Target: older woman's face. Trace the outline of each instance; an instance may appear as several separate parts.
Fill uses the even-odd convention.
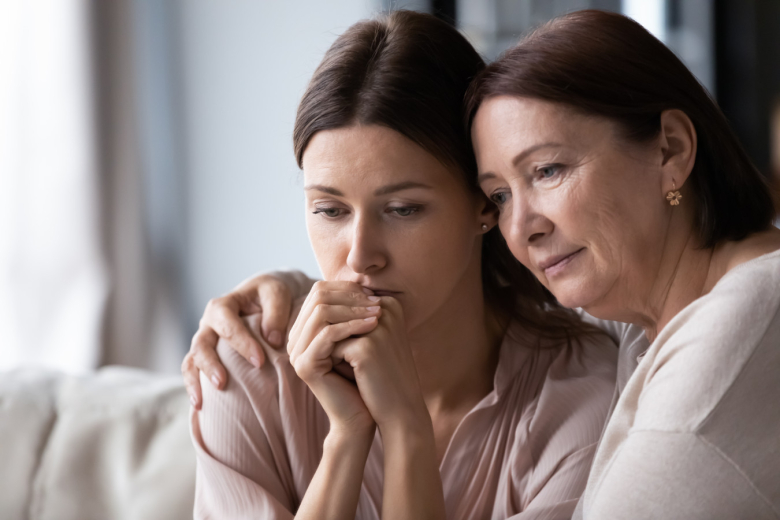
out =
[[[399,133],[381,126],[354,126],[318,132],[309,142],[303,160],[307,214],[307,227],[314,252],[325,279],[354,281],[375,290],[378,294],[394,296],[402,304],[408,328],[413,328],[435,313],[461,285],[468,271],[479,276],[481,224],[488,221],[481,211],[487,204],[483,197],[468,189],[460,174],[440,162],[432,155]]]
[[[661,156],[653,145],[632,145],[619,138],[616,126],[607,119],[585,116],[567,107],[534,99],[504,96],[489,99],[480,106],[475,118],[472,133],[479,168],[481,189],[500,208],[499,225],[514,256],[533,272],[564,306],[598,310],[599,304],[615,298],[630,298],[637,285],[651,283],[653,269],[657,269],[668,220],[661,182]]]

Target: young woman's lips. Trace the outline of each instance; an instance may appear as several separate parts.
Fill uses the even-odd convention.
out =
[[[548,279],[561,273],[572,260],[575,259],[584,248],[582,248],[570,254],[552,258],[547,260],[540,265]]]
[[[370,289],[374,294],[376,296],[389,296],[394,297],[400,294],[400,292],[370,287],[366,286],[366,288]]]

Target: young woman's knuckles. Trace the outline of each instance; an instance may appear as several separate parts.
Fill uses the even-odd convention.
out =
[[[379,326],[376,330],[362,337],[348,340],[342,349],[337,349],[334,354],[343,356],[354,369],[357,385],[363,399],[377,425],[411,421],[418,422],[418,415],[427,413],[420,388],[413,359],[408,350],[405,333]]]

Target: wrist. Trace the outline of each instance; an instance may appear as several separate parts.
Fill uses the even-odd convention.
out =
[[[376,428],[375,424],[360,427],[331,424],[329,432],[325,439],[324,444],[325,448],[331,448],[340,449],[346,446],[365,447],[370,447],[374,439]]]
[[[379,426],[382,437],[383,444],[386,450],[390,450],[407,453],[414,453],[433,449],[435,452],[435,442],[432,423],[429,415],[426,412],[425,416],[407,418],[406,420],[398,420]]]

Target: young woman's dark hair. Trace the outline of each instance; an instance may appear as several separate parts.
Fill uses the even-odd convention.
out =
[[[690,118],[697,132],[698,146],[695,163],[689,179],[694,200],[699,236],[703,247],[712,247],[725,240],[739,240],[754,232],[768,229],[775,214],[768,183],[751,162],[716,104],[692,74],[672,52],[638,23],[622,15],[594,10],[583,10],[559,17],[538,28],[484,69],[471,85],[467,97],[467,127],[485,98],[505,95],[535,98],[563,104],[587,114],[605,117],[619,123],[624,138],[637,142],[649,140],[660,133],[660,114],[666,109],[680,109]]]
[[[470,82],[485,66],[481,57],[456,29],[433,16],[409,11],[395,11],[381,18],[355,24],[336,40],[315,72],[298,108],[294,131],[294,150],[300,168],[307,144],[317,132],[356,125],[379,125],[392,129],[416,143],[443,163],[459,170],[469,188],[479,192],[476,180],[476,164],[468,131],[463,125],[463,102]],[[513,257],[498,229],[494,227],[483,239],[482,266],[483,285],[487,302],[501,318],[518,320],[528,329],[545,338],[569,338],[589,329],[571,311],[564,309],[530,272]]]

